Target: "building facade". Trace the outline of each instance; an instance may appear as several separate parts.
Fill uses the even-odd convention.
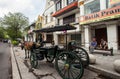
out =
[[[120,16],[120,0],[79,0],[79,4],[78,2],[80,9],[80,27],[81,25],[84,29],[84,35],[83,35],[85,39],[85,41],[84,42],[86,47],[89,47],[89,45],[91,41],[92,37],[96,37],[98,44],[99,46],[100,42],[100,39],[103,39],[107,41],[108,42],[108,46],[109,48],[114,47],[112,48],[116,50],[120,49],[120,18],[119,20]]]
[[[56,18],[52,17],[52,15],[55,11],[55,7],[54,2],[50,0],[46,0],[46,4],[44,14],[43,12],[44,23],[43,21],[44,27],[42,28],[46,28],[49,27],[47,28],[55,26],[55,19]],[[48,42],[52,42],[54,39],[54,33],[44,33],[44,40],[46,40]]]
[[[37,21],[36,21],[34,30],[38,30],[42,28],[43,26],[44,28],[43,21],[43,16],[39,15],[38,16]],[[35,42],[39,42],[40,41],[41,33],[37,32],[34,32],[34,36]]]
[[[80,13],[78,6],[78,0],[51,0],[54,1],[55,6],[55,10],[56,10],[52,15],[54,18],[55,16],[55,24],[58,25],[70,24],[74,25],[77,29],[76,30],[72,30],[67,32],[68,34],[67,33],[68,40],[66,41],[76,40],[79,44],[82,42],[82,38],[81,40],[82,35],[81,33],[82,33],[81,29],[82,29],[79,25],[79,11]],[[63,32],[55,32],[54,38],[56,39],[56,44],[65,44],[66,40],[65,31],[61,31]]]
[[[27,34],[25,38],[25,41],[30,41],[35,42],[35,37],[36,39],[35,33],[33,33],[33,30],[35,30],[35,22],[34,22],[28,26],[28,29]]]

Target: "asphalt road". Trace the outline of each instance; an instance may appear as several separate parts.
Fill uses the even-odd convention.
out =
[[[0,79],[11,79],[11,63],[10,60],[11,62],[10,57],[10,48],[8,44],[6,43],[1,43],[0,41]]]

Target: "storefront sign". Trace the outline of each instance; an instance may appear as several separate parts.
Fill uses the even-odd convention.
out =
[[[90,14],[83,16],[80,17],[80,24],[86,24],[95,22],[102,21],[106,20],[120,17],[120,6],[116,6],[118,7],[111,8],[106,10],[102,10],[102,11]]]
[[[120,3],[120,0],[109,0],[109,4],[112,5]]]

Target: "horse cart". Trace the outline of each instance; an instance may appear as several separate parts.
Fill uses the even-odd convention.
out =
[[[84,68],[88,66],[89,64],[89,58],[88,54],[85,49],[81,48],[83,47],[77,46],[77,45],[75,41],[71,42],[68,43],[67,41],[67,30],[72,30],[76,29],[75,27],[68,24],[68,25],[57,26],[49,28],[45,28],[38,30],[33,31],[36,32],[51,32],[62,31],[66,31],[65,33],[66,35],[66,47],[64,48],[59,48],[59,46],[50,46],[48,47],[43,45],[38,48],[33,47],[31,50],[30,61],[32,67],[35,68],[36,68],[38,64],[38,60],[43,60],[45,57],[47,61],[51,63],[54,61],[55,65],[55,67],[60,76],[64,79],[79,79],[83,76],[84,70]]]

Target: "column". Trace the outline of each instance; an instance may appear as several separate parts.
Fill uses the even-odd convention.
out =
[[[84,14],[84,4],[82,5],[80,5],[80,16],[83,16]],[[80,2],[83,1],[85,0],[80,0]]]
[[[43,38],[44,36],[43,40],[46,41],[47,39],[47,34],[46,33],[42,34],[44,35]]]
[[[85,35],[83,26],[80,26],[81,30],[81,44],[84,45],[85,43]],[[83,16],[84,14],[84,4],[82,5],[80,5],[80,16]],[[78,2],[80,2],[85,0],[81,0]]]
[[[90,43],[91,35],[91,31],[90,26],[87,25],[83,27],[86,29],[84,29],[85,37],[85,47],[87,47],[88,48]]]
[[[118,39],[116,38],[118,38],[117,31],[117,25],[115,24],[110,24],[112,25],[108,25],[107,28],[107,32],[108,42],[108,46],[109,48],[113,47],[113,49],[117,50],[118,48],[118,42],[117,44]]]
[[[106,0],[100,0],[100,10],[102,10],[106,9]]]
[[[81,45],[83,45],[84,47],[85,43],[85,35],[83,26],[79,26],[81,27]]]
[[[58,36],[55,32],[53,33],[55,45],[58,45]]]
[[[36,35],[37,34],[33,33],[33,42],[36,42]]]

